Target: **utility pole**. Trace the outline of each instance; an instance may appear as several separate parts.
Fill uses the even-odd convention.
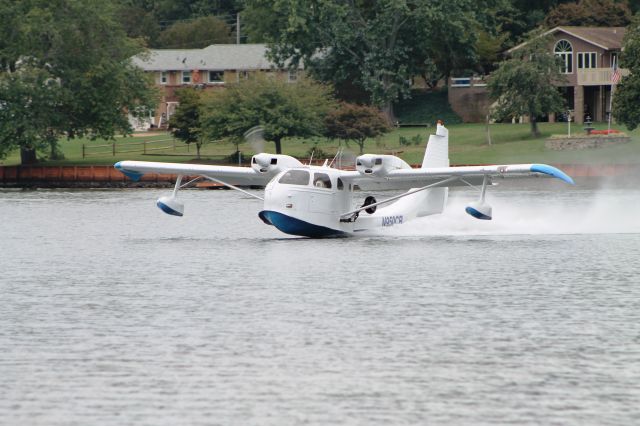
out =
[[[240,17],[239,13],[237,13],[236,26],[236,44],[240,45]]]

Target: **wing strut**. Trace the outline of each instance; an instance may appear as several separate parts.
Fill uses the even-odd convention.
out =
[[[396,200],[425,190],[434,187],[448,183],[452,181],[458,180],[460,178],[453,176],[445,179],[423,187],[411,190],[405,193],[371,204],[366,205],[352,211],[345,213],[341,214],[340,218],[350,218],[362,211],[379,205],[388,203]]]
[[[221,184],[230,188],[236,190],[254,198],[264,201],[264,198],[261,197],[244,190],[236,186],[227,183],[221,180],[204,175],[201,176],[204,178],[210,180],[217,183]]]

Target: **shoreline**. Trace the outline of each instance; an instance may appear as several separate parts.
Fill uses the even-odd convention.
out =
[[[173,174],[146,174],[137,182],[132,181],[111,165],[96,165],[88,166],[0,166],[0,188],[16,188],[20,189],[55,188],[113,189],[126,188],[165,188],[174,186],[177,176]],[[577,178],[624,180],[628,178],[640,178],[640,164],[553,164],[572,177]],[[223,185],[211,182],[199,182],[195,187],[202,189],[225,189]],[[185,179],[191,179],[198,176],[185,176]]]

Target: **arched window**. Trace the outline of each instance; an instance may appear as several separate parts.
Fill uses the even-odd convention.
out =
[[[571,43],[566,40],[559,40],[556,44],[554,50],[554,54],[561,59],[561,65],[560,72],[567,74],[573,73],[573,49]]]

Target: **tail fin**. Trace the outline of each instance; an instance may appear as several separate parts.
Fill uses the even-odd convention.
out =
[[[449,167],[448,129],[439,121],[437,125],[436,134],[434,135],[430,135],[421,168]]]
[[[435,135],[430,135],[421,168],[449,167],[450,163],[449,158],[448,135],[448,130],[439,119],[437,126]],[[417,213],[417,217],[435,214],[442,213],[448,196],[448,188],[434,188],[425,191],[419,206]]]
[[[448,194],[448,188],[432,188],[403,197],[389,206],[379,210],[379,212],[389,215],[402,215],[406,220],[429,215],[441,213],[444,209]],[[423,168],[449,167],[448,146],[448,131],[439,120],[435,135],[430,135],[422,165]]]

